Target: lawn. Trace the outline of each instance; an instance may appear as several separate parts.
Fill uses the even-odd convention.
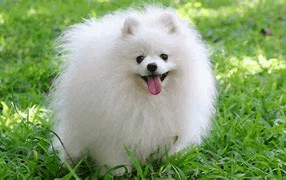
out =
[[[142,165],[133,158],[135,170],[132,174],[125,174],[121,177],[114,177],[108,173],[100,179],[286,179],[286,48],[286,0],[247,1],[223,0],[219,1],[201,0],[186,0],[182,2],[163,0],[158,2],[176,8],[181,17],[190,21],[195,28],[202,34],[202,39],[207,43],[212,54],[213,71],[216,77],[219,94],[211,133],[202,146],[193,146],[187,151],[168,158],[165,162],[155,161]],[[52,137],[50,112],[47,108],[47,95],[51,88],[52,81],[59,73],[61,61],[55,57],[54,48],[55,40],[66,27],[75,23],[82,22],[84,18],[97,17],[121,8],[125,8],[144,1],[120,0],[60,0],[56,1],[44,0],[1,0],[0,5],[0,157],[0,179],[50,179],[61,178],[66,180],[71,179],[99,179],[99,170],[94,168],[89,157],[85,157],[74,165],[62,165],[56,153],[50,147]],[[272,30],[272,36],[266,36],[264,32],[266,28]]]

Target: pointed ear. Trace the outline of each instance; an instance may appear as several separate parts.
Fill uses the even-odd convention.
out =
[[[124,23],[122,30],[122,34],[123,36],[134,35],[139,24],[139,23],[136,19],[132,18],[127,18]]]
[[[169,34],[177,33],[178,31],[178,29],[176,25],[175,20],[172,14],[166,13],[167,14],[163,14],[159,19],[159,20],[164,26],[168,30]]]

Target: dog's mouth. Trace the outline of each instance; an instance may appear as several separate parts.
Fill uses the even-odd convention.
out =
[[[141,76],[141,77],[148,85],[148,79],[157,79],[155,78],[159,77],[162,83],[167,76],[169,72],[167,72],[163,74],[154,74],[147,76]]]
[[[157,95],[162,91],[162,87],[161,83],[164,81],[167,76],[169,72],[167,72],[163,74],[154,74],[154,73],[150,75],[146,76],[141,76],[142,79],[147,83],[148,87],[148,89],[147,89],[149,93],[153,95]]]

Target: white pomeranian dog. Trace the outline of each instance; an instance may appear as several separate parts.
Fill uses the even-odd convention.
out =
[[[210,65],[208,52],[197,32],[189,27],[188,23],[181,21],[175,11],[165,8],[154,6],[148,6],[142,11],[138,12],[132,9],[105,16],[99,19],[90,19],[81,24],[77,24],[66,30],[60,38],[60,47],[65,63],[63,71],[54,84],[55,89],[53,93],[51,107],[57,120],[55,129],[66,149],[64,150],[58,138],[54,139],[53,146],[59,149],[63,160],[68,159],[67,153],[72,158],[80,157],[87,149],[94,156],[97,163],[110,166],[121,165],[130,165],[124,146],[127,145],[142,162],[155,151],[159,148],[163,150],[168,147],[170,153],[175,153],[191,144],[200,144],[209,130],[216,92],[214,80]]]

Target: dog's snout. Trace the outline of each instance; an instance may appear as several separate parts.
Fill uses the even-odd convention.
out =
[[[155,63],[151,63],[147,65],[147,70],[153,73],[154,72],[157,70],[157,65]]]

